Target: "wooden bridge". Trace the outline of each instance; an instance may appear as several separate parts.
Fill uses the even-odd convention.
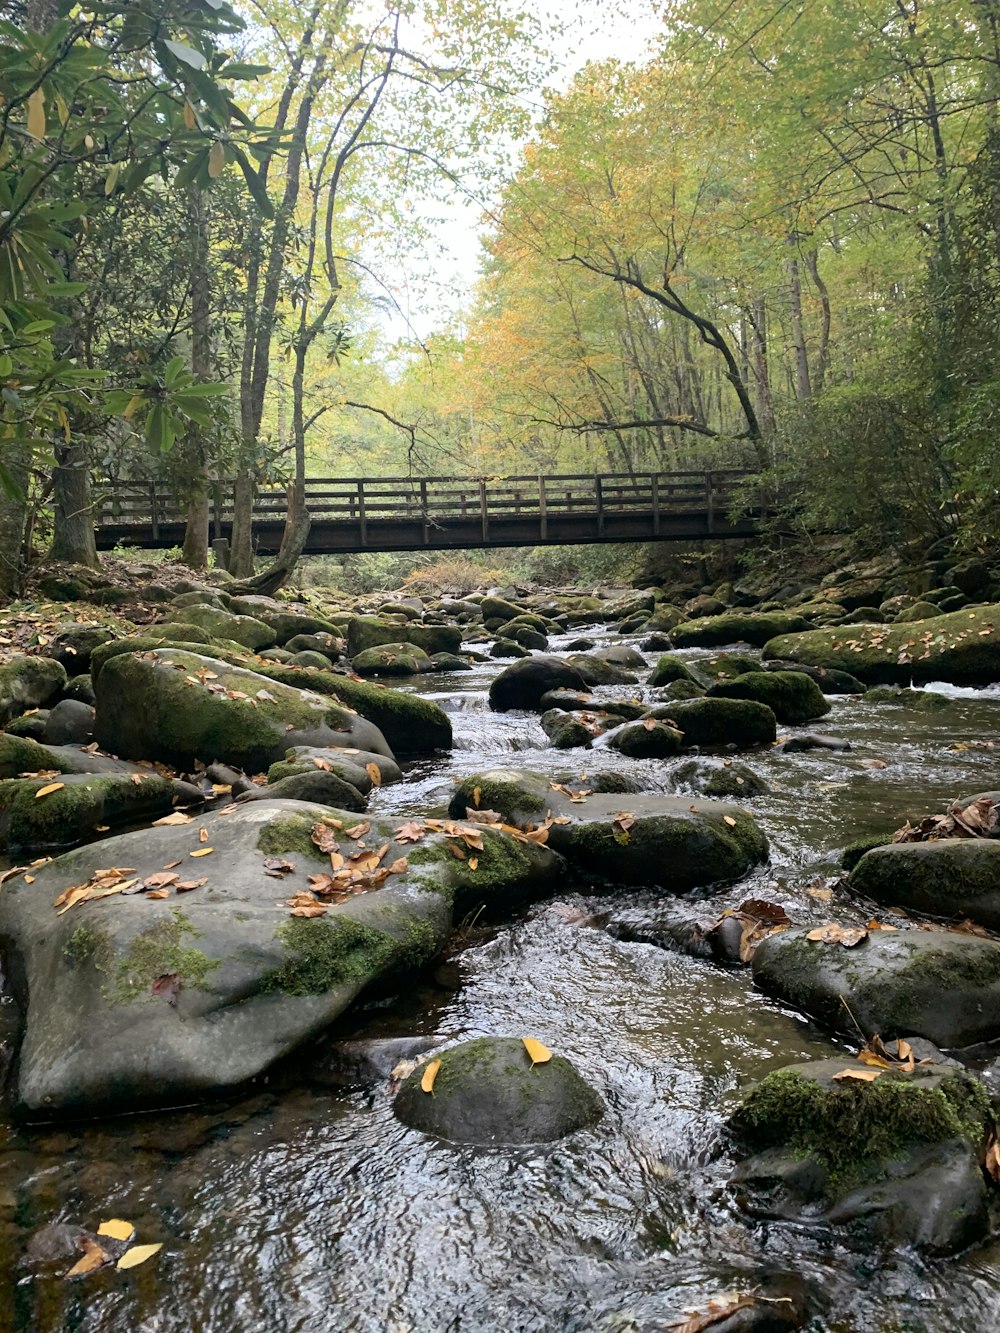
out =
[[[746,537],[754,534],[767,506],[747,485],[750,472],[728,471],[458,478],[454,477],[347,479],[309,479],[305,499],[312,518],[307,554],[485,548]],[[184,536],[184,509],[179,497],[154,484],[96,485],[94,491],[97,547],[108,550],[118,544],[146,548],[179,547]],[[285,489],[262,490],[254,504],[253,533],[258,552],[276,553],[281,543],[286,503]],[[230,538],[233,515],[233,482],[215,482],[211,518],[213,540]]]

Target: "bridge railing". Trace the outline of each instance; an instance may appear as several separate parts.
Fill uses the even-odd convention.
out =
[[[594,514],[600,532],[606,519],[641,512],[654,516],[699,512],[724,516],[736,503],[750,473],[739,469],[710,471],[535,475],[478,478],[462,477],[310,478],[306,484],[306,505],[315,520],[361,524],[419,520],[430,530],[456,520],[479,520],[486,536],[490,521]],[[95,485],[96,526],[151,528],[155,538],[160,526],[184,521],[185,503],[177,493],[154,483],[100,484]],[[253,506],[254,523],[281,523],[284,519],[287,501],[284,487],[260,490]],[[228,522],[233,518],[234,488],[231,478],[213,483],[213,515],[216,522]]]

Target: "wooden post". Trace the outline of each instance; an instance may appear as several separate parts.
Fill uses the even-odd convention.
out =
[[[545,488],[545,476],[541,474],[538,476],[539,504],[540,530],[540,541],[546,542],[548,537],[547,520],[546,491]]]
[[[360,479],[357,483],[358,497],[358,512],[360,528],[360,543],[363,548],[367,548],[367,517],[364,490],[364,481]]]
[[[598,539],[603,539],[605,534],[605,519],[603,501],[602,478],[598,475],[595,479],[595,488],[597,531]]]
[[[479,485],[480,507],[482,539],[485,544],[489,541],[489,522],[488,505],[486,484],[485,480],[480,480]]]
[[[712,472],[706,472],[705,477],[706,505],[707,517],[707,527],[709,533],[714,533],[715,529],[714,498],[714,480]]]
[[[422,519],[423,542],[425,546],[429,545],[429,529],[427,505],[428,501],[426,479],[421,479],[420,484],[420,500]]]
[[[653,535],[659,537],[661,530],[660,500],[659,491],[659,474],[654,472],[651,476],[651,494],[653,526]]]
[[[217,537],[212,542],[212,548],[214,553],[215,567],[224,570],[228,569],[230,554],[230,545],[228,539],[221,537]]]
[[[150,496],[151,530],[152,538],[154,542],[158,540],[159,536],[159,524],[157,499],[155,482],[151,481],[149,486]]]

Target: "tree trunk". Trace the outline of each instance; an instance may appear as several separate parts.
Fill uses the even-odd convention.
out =
[[[69,445],[59,446],[55,449],[56,465],[53,476],[54,532],[50,553],[52,559],[83,565],[95,569],[100,568],[96,547],[90,480],[89,459],[82,444],[75,442]]]
[[[280,552],[275,561],[260,573],[237,583],[226,584],[226,592],[244,595],[270,595],[286,583],[301,556],[306,544],[311,525],[311,515],[303,508],[290,528],[287,525]]]
[[[229,571],[235,578],[244,579],[252,575],[254,565],[252,531],[252,522],[254,489],[253,480],[248,470],[240,469],[236,475],[234,489],[234,515],[233,519]]]
[[[811,388],[803,318],[801,282],[797,255],[793,253],[787,262],[789,294],[790,328],[794,362],[794,378],[796,397],[802,401],[811,397]],[[794,247],[795,241],[790,239],[788,243]]]
[[[829,364],[829,351],[831,327],[831,306],[828,288],[820,275],[817,249],[813,248],[806,254],[806,264],[811,278],[820,298],[822,314],[822,320],[819,345],[812,380],[812,390],[815,395],[821,393],[825,384],[825,379]]]
[[[211,315],[208,261],[210,239],[204,193],[196,184],[188,192],[188,213],[192,246],[190,276],[191,306],[191,372],[200,382],[211,377]],[[194,423],[189,428],[184,441],[184,455],[187,466],[188,510],[181,558],[183,563],[194,569],[207,569],[209,545],[209,481],[206,465],[206,445],[203,429]]]
[[[771,391],[768,352],[767,313],[765,297],[759,297],[754,303],[751,315],[755,397],[757,412],[763,431],[767,434],[774,433],[775,421]]]
[[[4,446],[0,461],[4,475],[0,479],[0,598],[10,598],[20,593],[22,574],[22,550],[27,512],[26,494],[30,469],[30,450],[24,445]]]

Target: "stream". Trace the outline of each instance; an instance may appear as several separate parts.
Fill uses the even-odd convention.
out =
[[[1000,1240],[953,1260],[929,1261],[901,1251],[877,1254],[848,1249],[831,1233],[751,1220],[738,1211],[725,1185],[731,1166],[724,1121],[737,1089],[772,1068],[845,1049],[813,1024],[754,991],[748,969],[725,969],[686,953],[628,940],[613,924],[650,922],[666,904],[634,890],[608,896],[569,879],[562,893],[496,929],[467,923],[465,948],[401,1000],[373,999],[346,1017],[329,1037],[434,1035],[443,1042],[481,1034],[532,1035],[571,1060],[606,1101],[607,1114],[596,1126],[553,1145],[487,1150],[432,1141],[396,1122],[385,1087],[345,1093],[314,1081],[307,1051],[243,1100],[115,1120],[28,1128],[0,1122],[0,1330],[4,1333],[514,1333],[658,1333],[689,1308],[772,1281],[805,1288],[816,1333],[975,1333],[1000,1327]],[[936,713],[835,697],[830,715],[811,728],[851,741],[852,751],[740,755],[771,787],[769,794],[746,801],[771,839],[771,865],[687,911],[707,921],[754,895],[802,909],[805,886],[838,874],[838,852],[846,843],[941,808],[952,797],[997,787],[997,753],[980,745],[998,735],[1000,688],[975,691],[938,686],[953,702]],[[407,766],[405,781],[373,792],[372,812],[426,816],[447,802],[455,779],[488,767],[520,766],[582,785],[586,773],[613,767],[641,777],[648,790],[669,790],[668,762],[630,760],[609,749],[554,751],[534,715],[490,713],[486,690],[503,663],[491,662],[464,673],[423,678],[416,687],[450,712],[456,735],[452,755]],[[79,1282],[64,1281],[65,1258],[47,1257],[46,1230],[59,1223],[92,1228],[110,1216],[134,1222],[138,1240],[165,1242],[156,1259],[127,1274],[108,1269]],[[635,642],[599,628],[585,631],[597,644]],[[642,694],[642,687],[608,687],[596,696]],[[580,629],[550,644],[559,654]]]

